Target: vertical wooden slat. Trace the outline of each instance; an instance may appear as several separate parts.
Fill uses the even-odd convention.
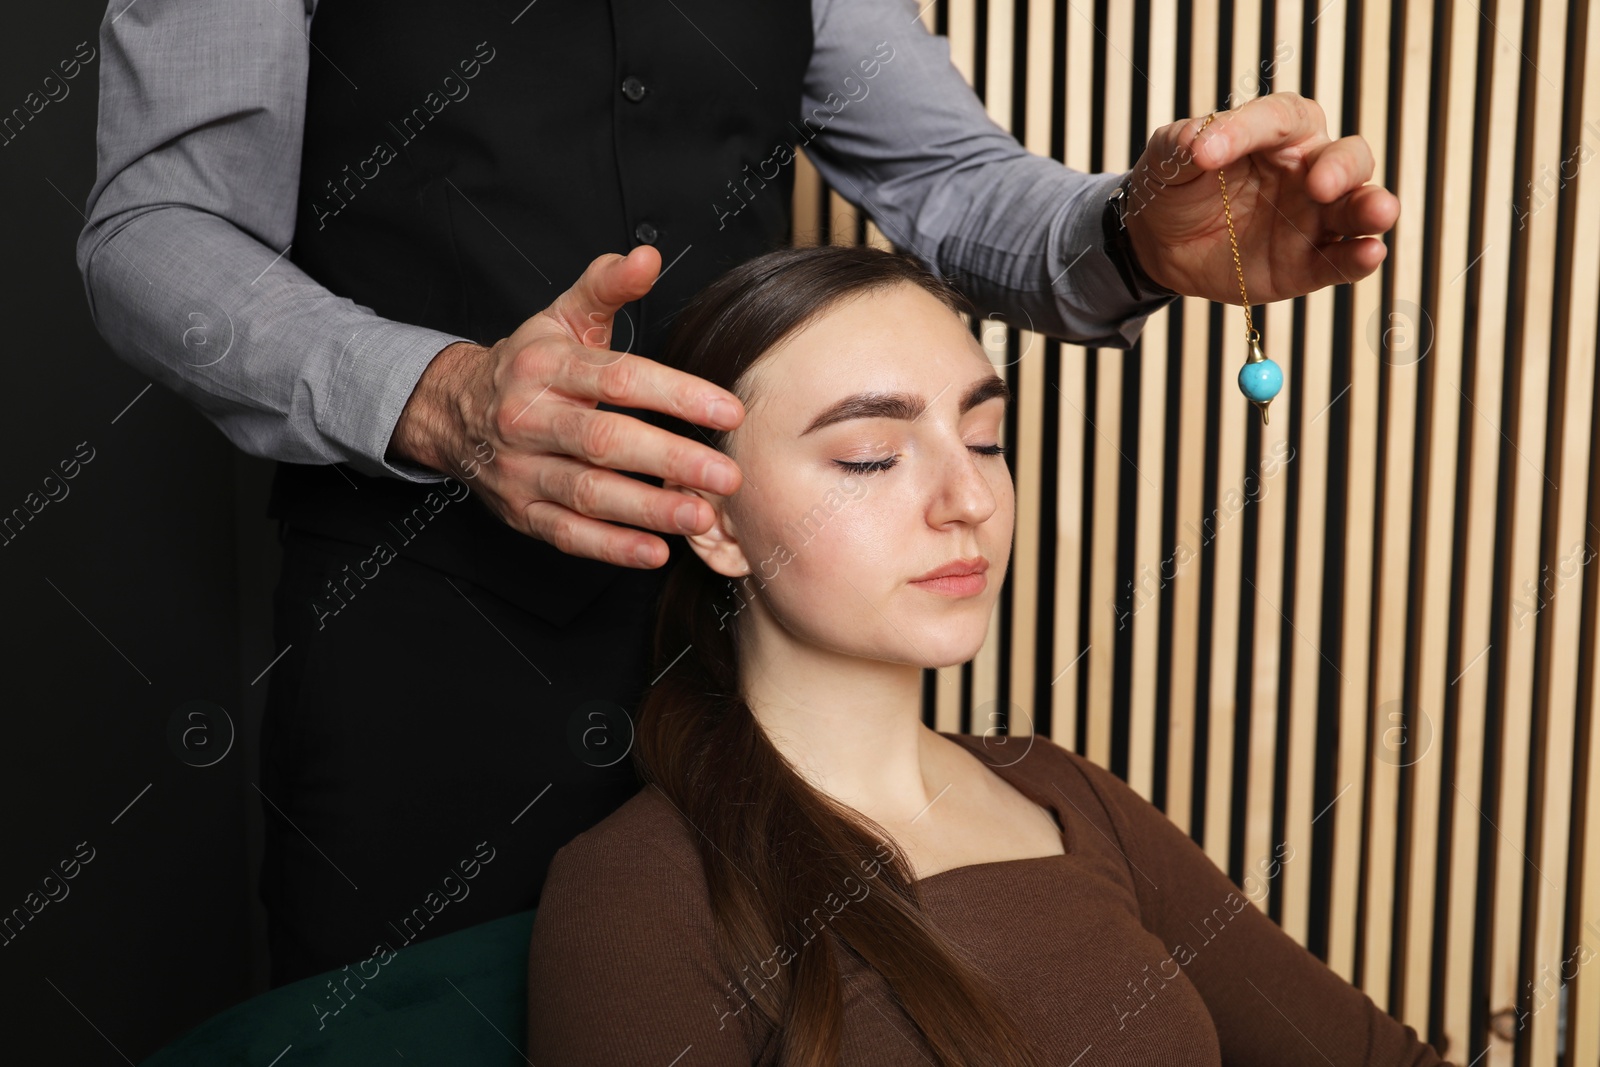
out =
[[[1478,814],[1455,790],[1474,797],[1481,791],[1484,731],[1484,689],[1489,585],[1480,559],[1493,535],[1492,524],[1478,519],[1493,513],[1484,503],[1494,484],[1493,458],[1498,450],[1459,418],[1464,399],[1461,376],[1471,252],[1466,243],[1472,216],[1474,120],[1480,74],[1474,62],[1482,20],[1456,17],[1449,22],[1447,104],[1441,180],[1440,286],[1436,318],[1418,326],[1432,325],[1435,386],[1430,403],[1435,432],[1429,450],[1428,554],[1425,586],[1434,610],[1423,620],[1423,648],[1448,638],[1449,621],[1436,616],[1452,585],[1451,572],[1465,573],[1457,667],[1448,681],[1429,673],[1421,678],[1418,703],[1432,721],[1432,749],[1423,757],[1449,772],[1442,799],[1453,811],[1447,844],[1451,863],[1446,885],[1432,882],[1431,858],[1413,850],[1410,910],[1445,908],[1443,969],[1437,974],[1421,965],[1430,946],[1422,941],[1423,924],[1413,921],[1408,955],[1406,1002],[1424,1000],[1436,983],[1442,987],[1444,1052],[1457,1061],[1466,1059],[1473,1039],[1470,1029],[1473,928],[1477,910]],[[1466,493],[1468,528],[1461,558],[1443,566],[1456,527],[1453,511],[1460,494]],[[1444,713],[1454,687],[1454,744],[1449,752],[1443,747]],[[1465,472],[1455,470],[1456,442],[1463,433],[1473,444]],[[1460,681],[1475,670],[1477,678],[1464,685]],[[1480,368],[1495,362],[1480,358]]]
[[[1012,130],[1012,94],[1013,0],[992,0],[987,9],[985,58],[987,74],[984,87],[985,110],[1002,129]],[[995,701],[998,695],[999,643],[1001,627],[1000,605],[998,599],[987,641],[980,659],[983,668],[974,672],[974,704]],[[980,339],[991,362],[1016,388],[1017,368],[1008,366],[1006,318],[997,315],[981,323]],[[1018,595],[1027,577],[1027,557],[1020,560],[1024,567],[1013,587],[1014,598]],[[1012,567],[1017,567],[1027,541],[1019,536],[1013,551]],[[1016,516],[1019,526],[1034,510],[1020,501]],[[980,732],[993,727],[995,722],[974,722],[974,728]],[[989,676],[991,670],[996,673],[992,681]],[[996,309],[979,309],[991,313]]]
[[[1080,752],[1083,743],[1077,732],[1078,686],[1085,655],[1085,637],[1079,625],[1082,565],[1086,547],[1084,538],[1086,461],[1081,411],[1086,399],[1086,374],[1083,347],[1062,343],[1059,347],[1059,428],[1057,444],[1057,535],[1054,547],[1056,580],[1053,625],[1051,699],[1052,715],[1051,738],[1062,746]]]
[[[1369,669],[1372,616],[1378,390],[1380,383],[1378,356],[1362,339],[1367,324],[1381,311],[1383,281],[1390,270],[1387,260],[1382,269],[1351,285],[1352,320],[1351,379],[1347,400],[1348,438],[1341,443],[1347,454],[1345,552],[1339,707],[1339,749],[1336,779],[1350,790],[1331,814],[1334,821],[1328,965],[1348,980],[1355,981],[1356,912],[1360,901],[1359,873],[1363,850],[1364,798],[1368,772],[1368,719],[1373,706]],[[1382,124],[1390,103],[1387,90],[1388,26],[1380,11],[1368,10],[1362,22],[1359,100],[1356,119],[1375,159],[1373,182],[1388,187],[1388,173]]]
[[[1023,345],[1032,344],[1035,350],[1004,374],[1021,394],[1017,439],[1004,443],[1017,456],[1015,545],[1010,569],[1015,573],[1012,610],[1013,638],[1007,668],[1010,684],[1009,733],[1024,735],[1034,732],[1037,696],[1035,691],[1036,621],[1039,612],[1042,553],[1040,531],[1042,491],[1043,386],[1044,382],[1043,337],[1024,333]]]
[[[1506,355],[1519,379],[1509,475],[1512,507],[1506,556],[1509,585],[1507,599],[1516,596],[1528,582],[1537,582],[1540,547],[1540,505],[1546,486],[1543,460],[1549,364],[1550,329],[1547,309],[1538,309],[1552,291],[1556,210],[1533,211],[1524,187],[1512,195],[1529,215],[1518,223],[1527,256],[1524,271],[1512,264],[1513,300],[1524,305],[1519,335],[1511,338]],[[1525,825],[1531,781],[1529,765],[1533,749],[1535,627],[1515,625],[1509,614],[1496,620],[1504,637],[1504,669],[1498,703],[1502,709],[1500,791],[1492,816],[1498,846],[1494,876],[1495,901],[1490,954],[1490,1002],[1493,1009],[1516,1008],[1523,990],[1519,971],[1524,900],[1523,885],[1529,861]],[[1528,58],[1510,62],[1506,76],[1518,76],[1527,94],[1520,102],[1523,137],[1531,125],[1533,161],[1557,159],[1561,102],[1544,83],[1545,74],[1527,69]],[[1515,1043],[1498,1041],[1490,1045],[1489,1067],[1515,1062]],[[1542,5],[1534,11],[1539,27],[1541,62],[1548,56],[1546,29],[1557,5]],[[1498,23],[1497,30],[1514,42],[1522,36],[1521,28],[1508,29],[1505,22]],[[1509,248],[1490,254],[1509,255]],[[1535,1014],[1534,1026],[1545,1021]]]
[[[1289,358],[1293,337],[1294,303],[1280,300],[1267,306],[1260,327],[1265,348],[1284,371],[1283,393],[1270,405],[1271,421],[1261,427],[1259,458],[1243,484],[1244,508],[1257,508],[1257,537],[1253,574],[1246,572],[1247,594],[1254,599],[1254,633],[1251,639],[1250,717],[1244,840],[1244,879],[1262,880],[1272,870],[1277,844],[1271,840],[1275,806],[1276,751],[1280,726],[1279,717],[1282,630],[1287,619],[1284,580],[1288,494],[1281,460],[1295,431],[1288,391],[1298,389],[1294,362]],[[1302,6],[1289,0],[1276,0],[1274,26],[1274,42],[1299,41]],[[1298,82],[1298,50],[1292,47],[1280,61],[1283,50],[1275,42],[1271,55],[1263,58],[1285,85]],[[1262,893],[1248,898],[1266,911],[1269,897]],[[1310,776],[1312,768],[1291,766],[1290,776]],[[1253,406],[1247,406],[1247,420],[1257,414]],[[1234,387],[1227,393],[1231,404],[1238,391]],[[1248,511],[1242,511],[1237,521],[1247,521]],[[1311,240],[1314,235],[1300,235],[1294,240]]]
[[[1084,527],[1092,505],[1086,498],[1087,348],[1062,342],[1059,363],[1060,422],[1058,440],[1058,543],[1056,547],[1057,594],[1055,603],[1052,696],[1053,717],[1052,740],[1081,753],[1087,740],[1077,732],[1078,685],[1092,647],[1092,636],[1078,625],[1083,592],[1081,578],[1085,553],[1090,550]],[[1066,99],[1063,104],[1064,165],[1086,172],[1090,166],[1094,74],[1093,51],[1097,31],[1078,5],[1072,4],[1063,25],[1057,31],[1066,37]]]
[[[1349,395],[1334,396],[1331,384],[1334,290],[1327,287],[1305,296],[1305,341],[1294,382],[1301,393],[1302,417],[1295,451],[1284,456],[1298,474],[1296,562],[1294,580],[1293,634],[1289,650],[1288,757],[1290,769],[1285,810],[1285,841],[1293,850],[1281,873],[1282,927],[1298,941],[1306,944],[1310,930],[1310,897],[1313,877],[1326,878],[1328,872],[1313,868],[1312,837],[1316,822],[1328,816],[1328,809],[1313,812],[1317,739],[1317,716],[1320,681],[1330,661],[1321,645],[1329,456],[1332,407]],[[1315,15],[1316,86],[1304,86],[1303,65],[1295,61],[1283,81],[1315,99],[1324,112],[1330,137],[1339,137],[1343,122],[1341,103],[1344,38],[1337,30],[1347,19],[1345,0],[1334,0]],[[1334,781],[1331,804],[1349,802],[1348,793],[1340,798],[1341,782]],[[1279,34],[1299,55],[1301,37]]]
[[[1552,373],[1553,324],[1548,303],[1557,291],[1559,194],[1551,191],[1536,204],[1528,204],[1530,236],[1527,300],[1543,310],[1525,317],[1523,418],[1517,434],[1531,462],[1517,469],[1519,499],[1525,485],[1529,501],[1553,495],[1557,503],[1554,538],[1540,531],[1553,581],[1548,584],[1533,550],[1535,619],[1519,618],[1518,636],[1534,643],[1533,653],[1538,659],[1532,704],[1543,711],[1543,773],[1530,784],[1542,794],[1536,814],[1543,819],[1525,850],[1534,869],[1533,892],[1524,906],[1534,908],[1533,945],[1523,945],[1536,988],[1554,998],[1559,992],[1568,846],[1576,665],[1570,640],[1557,640],[1555,634],[1572,634],[1579,600],[1559,587],[1566,552],[1580,541],[1586,503],[1578,493],[1562,493],[1569,474],[1588,465],[1577,463],[1575,451],[1586,440],[1593,379],[1592,347],[1577,361],[1565,360],[1567,381],[1554,407],[1547,387]],[[1533,156],[1536,188],[1541,177],[1565,174],[1573,147],[1562,144],[1567,5],[1543,2],[1540,6],[1535,75],[1525,83],[1535,115]],[[1555,1064],[1559,1012],[1553,999],[1531,1015],[1529,1062],[1537,1067]],[[1550,428],[1558,434],[1547,470],[1543,458]],[[1529,748],[1541,742],[1530,730]],[[1555,976],[1546,987],[1546,965]],[[1571,485],[1582,485],[1582,475],[1575,475]],[[1592,230],[1586,235],[1591,243],[1600,231]],[[1513,652],[1526,648],[1513,639]],[[1535,519],[1540,509],[1529,503]]]
[[[999,127],[1010,130],[1012,126],[1012,0],[992,0],[987,7],[985,62],[987,74],[983,88],[984,109]],[[974,704],[993,707],[999,692],[1001,605],[997,598],[986,643],[974,663]],[[1008,366],[1006,320],[1000,316],[980,322],[979,338],[991,362],[1002,376],[1011,381],[1016,392],[1017,368]],[[1031,536],[1019,531],[1013,552],[1012,568],[1021,567],[1013,586],[1013,597],[1020,602],[1032,594],[1023,592],[1023,585],[1037,577],[1036,557],[1027,551],[1037,545],[1036,526]],[[1019,526],[1034,518],[1037,489],[1033,489],[1035,500],[1025,504],[1019,499],[1016,517]],[[994,721],[974,721],[973,728],[980,733],[997,725]],[[969,70],[963,72],[971,83],[975,75]],[[995,309],[980,309],[980,313]]]
[[[1395,226],[1387,265],[1393,280],[1391,309],[1386,311],[1377,351],[1387,402],[1387,420],[1384,426],[1382,523],[1375,594],[1377,608],[1371,638],[1374,649],[1371,800],[1369,804],[1363,989],[1379,1004],[1392,1008],[1389,956],[1397,940],[1404,945],[1405,931],[1396,912],[1397,848],[1402,763],[1411,750],[1402,743],[1410,709],[1402,704],[1406,691],[1408,593],[1415,564],[1411,553],[1417,388],[1421,365],[1404,345],[1422,296],[1424,217],[1406,213]],[[1423,201],[1428,162],[1430,5],[1409,4],[1401,42],[1400,107],[1389,112],[1398,129],[1399,152],[1392,163],[1402,204]],[[1427,1027],[1408,1012],[1405,1020],[1423,1031]]]
[[[802,148],[795,152],[795,180],[792,222],[795,244],[803,248],[818,245],[821,220],[819,206],[821,199],[822,178]]]
[[[1045,337],[1028,330],[1018,332],[1018,352],[1013,381],[1020,380],[1021,401],[1017,419],[1018,440],[1008,443],[1017,467],[1017,532],[1013,566],[1017,571],[1014,588],[1012,655],[1008,667],[1011,684],[1011,705],[1021,713],[1013,719],[1013,734],[1032,733],[1036,719],[1035,667],[1038,653],[1036,639],[1043,557],[1040,536],[1044,490],[1042,479],[1045,387]],[[1049,157],[1054,109],[1052,67],[1053,4],[1048,0],[1028,0],[1028,41],[1024,146],[1038,155]]]
[[[1103,564],[1092,568],[1089,581],[1089,648],[1084,661],[1089,673],[1087,754],[1094,763],[1110,766],[1112,749],[1116,618],[1114,606],[1117,597],[1115,558],[1118,540],[1119,500],[1123,478],[1140,476],[1125,458],[1121,447],[1123,398],[1122,379],[1126,350],[1103,348],[1094,351],[1097,371],[1093,411],[1087,414],[1094,447],[1093,528],[1091,553]],[[1103,29],[1106,50],[1103,170],[1128,170],[1130,98],[1133,73],[1131,61],[1133,30],[1130,4],[1109,6],[1109,23]]]
[[[970,86],[975,84],[976,58],[976,0],[947,0],[948,15],[947,20],[947,35],[950,45],[952,63]]]
[[[866,236],[865,245],[893,252],[893,244],[879,228],[875,221],[869,218],[865,225]]]
[[[1474,1001],[1488,996],[1490,1014],[1515,998],[1515,954],[1509,959],[1503,981],[1508,1001],[1496,1000],[1492,972],[1488,990],[1474,989],[1470,967],[1462,965],[1477,950],[1494,960],[1494,942],[1479,947],[1476,937],[1477,916],[1490,902],[1473,902],[1482,846],[1507,848],[1495,829],[1496,816],[1480,808],[1493,660],[1505,654],[1494,650],[1498,622],[1491,614],[1494,592],[1491,582],[1498,550],[1499,457],[1510,446],[1497,421],[1503,402],[1504,345],[1509,309],[1511,213],[1498,208],[1512,201],[1521,55],[1514,43],[1521,35],[1521,9],[1511,5],[1477,32],[1488,37],[1490,60],[1485,82],[1489,93],[1481,182],[1482,247],[1473,251],[1474,268],[1460,283],[1478,282],[1477,321],[1473,324],[1480,350],[1463,428],[1472,443],[1462,605],[1462,666],[1459,673],[1457,769],[1452,798],[1456,809],[1452,832],[1452,911],[1449,936],[1453,965],[1443,973],[1446,1033],[1471,1041],[1470,1014]],[[1512,1062],[1512,1045],[1492,1037],[1487,1047],[1486,1067],[1505,1067]]]
[[[1134,568],[1134,597],[1128,606],[1132,645],[1130,708],[1129,784],[1146,799],[1153,799],[1160,664],[1158,660],[1161,619],[1162,584],[1170,571],[1161,540],[1168,421],[1166,417],[1167,359],[1170,313],[1164,310],[1148,318],[1140,339],[1140,415],[1138,432]],[[1177,40],[1175,34],[1156,32],[1150,35],[1148,58],[1137,62],[1149,76],[1145,125],[1147,132],[1174,121],[1175,81]],[[1177,18],[1177,0],[1151,0],[1150,11],[1151,26],[1174,26]],[[1144,144],[1129,144],[1129,168],[1144,151]]]
[[[973,707],[972,730],[979,734],[1002,731],[1004,709],[997,704],[1000,690],[1000,674],[1003,664],[1000,655],[1003,613],[1002,600],[997,597],[993,605],[986,640],[973,662]],[[1016,368],[1008,366],[1006,345],[1008,332],[1002,320],[980,319],[978,337],[987,357],[997,371],[1016,390]],[[1018,542],[1012,553],[1011,568],[1017,568],[1020,562],[1024,569],[1017,577],[1018,587],[1028,579],[1029,559],[1023,551],[1027,540],[1013,537]],[[1016,519],[1021,523],[1024,512],[1032,513],[1037,504],[1025,505],[1019,499]],[[1002,426],[1002,444],[1012,444],[1005,440]],[[1037,578],[1036,565],[1031,576]],[[1021,591],[1014,588],[1014,596]],[[976,713],[982,707],[984,714]],[[1031,540],[1037,542],[1036,534]]]
[[[1053,50],[1055,33],[1053,0],[1023,0],[1027,6],[1027,37],[1026,126],[1021,139],[1030,152],[1046,157],[1051,156],[1051,139],[1058,101],[1053,98]]]
[[[976,0],[946,0],[948,38],[952,63],[970,86],[975,82],[975,52]],[[962,668],[955,666],[941,669],[937,672],[935,703],[936,729],[955,732],[961,728],[961,690]],[[993,642],[998,626],[998,617],[991,617],[989,642]],[[971,725],[973,730],[981,734],[987,724],[974,720]],[[981,702],[981,698],[974,696],[974,703]],[[931,9],[925,17],[932,17]]]
[[[860,210],[836,191],[830,190],[828,197],[829,233],[830,244],[836,245],[851,246],[857,244],[856,231]]]
[[[935,730],[958,733],[962,728],[961,719],[961,686],[962,666],[956,665],[937,669],[935,695]],[[973,732],[982,733],[984,724],[973,722]]]
[[[1238,393],[1236,375],[1247,354],[1242,308],[1230,305],[1223,308],[1221,405],[1219,410],[1216,505],[1211,515],[1215,567],[1214,600],[1211,620],[1212,640],[1204,849],[1219,867],[1228,871],[1231,840],[1237,829],[1233,824],[1232,795],[1236,766],[1233,758],[1237,720],[1238,653],[1247,636],[1240,632],[1240,610],[1243,591],[1243,515],[1229,513],[1229,502],[1242,496],[1247,418],[1259,418],[1254,407]],[[1235,4],[1228,96],[1229,111],[1241,107],[1247,98],[1240,86],[1254,86],[1260,30],[1261,0],[1242,0]],[[1236,196],[1244,185],[1245,168],[1236,162],[1229,197]],[[1248,290],[1251,263],[1243,259]],[[1226,115],[1214,121],[1227,122]]]
[[[1379,1005],[1391,1006],[1389,951],[1402,932],[1396,929],[1395,892],[1401,762],[1407,756],[1403,741],[1409,710],[1401,705],[1405,692],[1407,590],[1412,571],[1411,547],[1415,409],[1419,367],[1397,344],[1397,328],[1411,326],[1401,320],[1421,298],[1421,219],[1404,215],[1395,227],[1388,263],[1393,282],[1393,310],[1387,310],[1376,353],[1388,406],[1384,427],[1382,519],[1375,586],[1376,608],[1370,639],[1373,647],[1371,781],[1369,801],[1363,988]],[[1424,31],[1416,23],[1428,14],[1424,5],[1411,5],[1402,40],[1401,103],[1398,116],[1400,153],[1393,163],[1403,203],[1416,201],[1425,172],[1428,93],[1417,91],[1416,79],[1427,74]]]
[[[1581,843],[1581,866],[1571,925],[1575,940],[1593,952],[1600,952],[1600,721],[1595,714],[1600,695],[1594,688],[1600,673],[1590,668],[1588,692],[1579,694],[1589,721],[1588,750],[1583,761],[1587,776],[1574,793],[1581,807],[1574,811],[1573,841]],[[1574,363],[1590,360],[1591,374],[1600,339],[1600,241],[1580,240],[1573,252],[1569,356]],[[1573,1065],[1600,1065],[1600,971],[1594,959],[1577,974],[1569,1001],[1569,1030],[1566,1038]],[[1588,13],[1584,57],[1580,141],[1600,153],[1600,12],[1591,7]],[[1600,234],[1600,181],[1587,166],[1576,177],[1573,199],[1576,218],[1573,231],[1581,235]],[[1596,608],[1591,602],[1585,611],[1591,644],[1581,648],[1577,627],[1556,627],[1587,654],[1590,665],[1600,661],[1600,626],[1595,626]],[[1590,413],[1590,500],[1600,497],[1593,452],[1594,413]],[[1579,494],[1584,488],[1575,468],[1563,476],[1564,493]],[[1591,522],[1583,535],[1586,562],[1599,550]],[[1574,580],[1575,591],[1591,589],[1589,561],[1581,578]]]
[[[1437,742],[1444,697],[1450,589],[1449,580],[1453,564],[1453,533],[1456,486],[1454,445],[1459,399],[1453,384],[1459,368],[1459,353],[1448,355],[1436,349],[1433,393],[1424,399],[1431,412],[1430,446],[1426,452],[1427,484],[1421,559],[1411,561],[1423,574],[1418,592],[1421,603],[1410,606],[1421,616],[1416,663],[1417,697],[1407,708],[1415,721],[1408,727],[1401,762],[1413,777],[1409,807],[1410,837],[1406,881],[1403,983],[1399,998],[1404,1007],[1401,1018],[1421,1031],[1426,1029],[1429,990],[1431,986],[1434,906],[1437,889],[1433,875],[1438,859],[1442,757]],[[1408,327],[1417,332],[1423,328],[1420,320]]]
[[[986,35],[986,74],[983,98],[988,115],[1002,128],[1010,131],[1013,105],[1012,77],[1013,73],[1012,55],[1014,35],[1014,0],[992,0],[987,6]]]
[[[1202,636],[1200,604],[1204,542],[1202,517],[1207,427],[1207,396],[1210,384],[1208,319],[1209,302],[1193,297],[1180,297],[1183,309],[1179,426],[1180,444],[1177,455],[1175,517],[1172,647],[1170,694],[1167,815],[1176,825],[1193,835],[1192,791],[1194,784],[1198,683]],[[1195,0],[1188,35],[1191,42],[1190,114],[1209,114],[1216,96],[1219,13],[1216,0]]]
[[[1544,729],[1543,807],[1537,856],[1537,913],[1532,951],[1536,988],[1545,980],[1544,965],[1549,964],[1553,985],[1567,980],[1565,972],[1575,947],[1563,941],[1571,829],[1575,826],[1571,805],[1579,693],[1578,643],[1574,638],[1581,623],[1583,562],[1589,558],[1585,524],[1588,501],[1579,489],[1588,473],[1595,368],[1593,356],[1595,303],[1574,301],[1567,306],[1570,346],[1561,354],[1564,367],[1562,406],[1555,411],[1559,424],[1558,454],[1552,470],[1562,490],[1557,497],[1555,559],[1549,563],[1548,582],[1537,593],[1542,626],[1548,627],[1543,665],[1548,709]],[[1549,1001],[1532,1027],[1531,1063],[1556,1063],[1556,1001]],[[1594,251],[1600,241],[1582,242],[1575,250],[1593,266]],[[1593,219],[1590,234],[1600,233],[1600,219]]]
[[[1011,129],[1011,0],[996,0],[988,5],[986,60],[987,76],[982,90],[986,112],[1002,128]],[[987,640],[973,663],[973,706],[999,710],[995,703],[999,694],[1000,640],[1002,625],[1001,604],[998,598],[994,605]],[[1004,377],[1012,378],[1011,368],[1007,368],[1006,331],[1002,321],[990,320],[980,322],[979,337],[989,359]],[[973,729],[980,733],[996,728],[998,718],[992,713],[981,718],[974,716]],[[966,73],[970,83],[974,75]],[[1017,562],[1014,551],[1013,567]]]

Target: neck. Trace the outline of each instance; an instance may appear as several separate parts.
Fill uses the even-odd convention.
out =
[[[946,785],[934,772],[937,736],[921,722],[921,667],[860,658],[802,642],[785,633],[781,637],[751,640],[741,659],[741,685],[752,714],[780,753],[818,791],[885,824],[904,824],[919,815]]]

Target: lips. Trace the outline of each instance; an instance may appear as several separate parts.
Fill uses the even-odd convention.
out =
[[[968,559],[959,559],[953,560],[913,580],[919,582],[948,577],[956,577],[984,573],[988,568],[987,560],[981,556]]]

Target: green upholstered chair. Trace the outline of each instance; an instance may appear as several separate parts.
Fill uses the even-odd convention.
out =
[[[145,1061],[144,1067],[324,1067],[365,1067],[419,1067],[430,1064],[525,1065],[527,959],[534,909],[433,939],[408,945],[382,963],[369,963],[360,970],[376,974],[362,985],[354,966],[305,979],[269,991],[218,1014]],[[327,986],[330,979],[345,993],[343,1007]]]

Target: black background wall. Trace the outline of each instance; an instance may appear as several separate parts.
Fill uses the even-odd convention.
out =
[[[264,926],[255,890],[260,820],[255,743],[267,679],[251,684],[272,660],[269,598],[278,567],[276,525],[263,517],[272,463],[243,455],[197,411],[114,356],[94,328],[73,254],[94,179],[102,0],[9,6],[0,40],[0,114],[9,114],[86,41],[96,58],[0,150],[0,298],[6,394],[0,425],[0,515],[50,500],[29,522],[0,539],[4,676],[0,746],[0,917],[21,909],[32,918],[0,938],[0,1062],[88,1065],[136,1062],[210,1015],[266,987]]]

